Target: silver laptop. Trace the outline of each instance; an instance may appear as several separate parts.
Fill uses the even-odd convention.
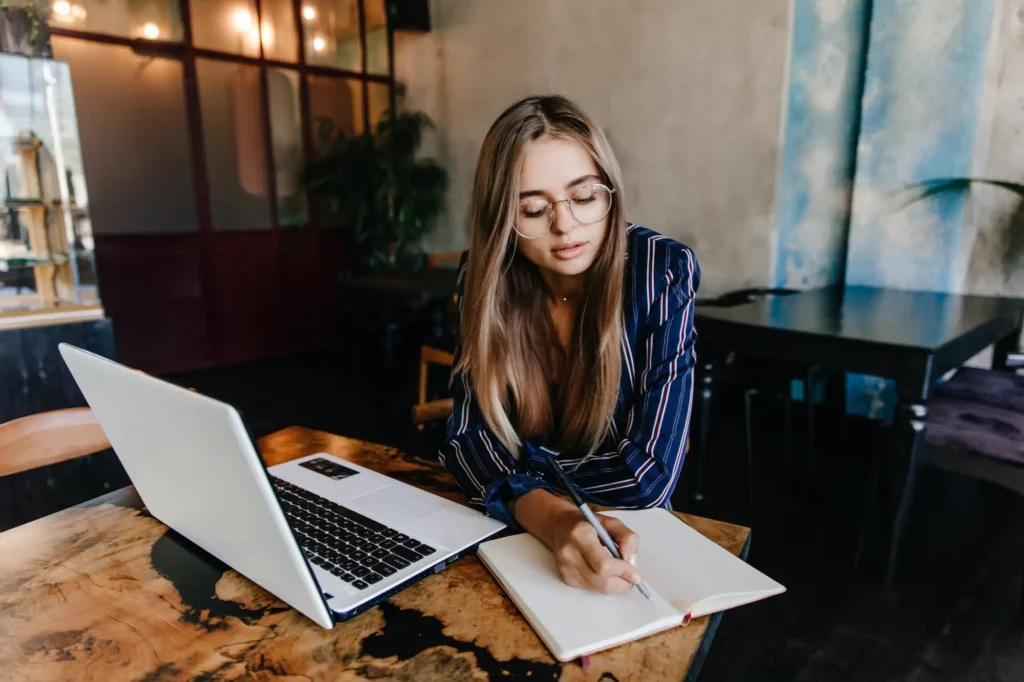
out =
[[[354,616],[423,577],[439,571],[506,526],[478,512],[328,454],[317,454],[265,468],[239,412],[232,406],[153,377],[69,345],[60,344],[60,352],[146,506],[156,518],[325,628]]]

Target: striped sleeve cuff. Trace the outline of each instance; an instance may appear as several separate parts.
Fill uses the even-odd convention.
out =
[[[485,507],[488,515],[506,524],[511,530],[524,530],[516,523],[511,507],[513,502],[523,495],[536,489],[542,489],[552,492],[551,486],[539,479],[527,474],[515,474],[494,482],[487,487],[484,498]]]

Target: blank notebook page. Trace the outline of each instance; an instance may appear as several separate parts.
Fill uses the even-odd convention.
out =
[[[683,614],[674,608],[652,589],[653,604],[649,602],[635,589],[617,595],[603,595],[587,590],[569,587],[561,579],[552,553],[537,538],[525,533],[487,542],[477,552],[557,659],[566,661],[655,633],[681,623]]]
[[[693,610],[692,618],[784,592],[785,588],[697,531],[663,508],[632,511],[611,511],[602,513],[619,519],[641,537],[641,544],[637,564],[638,573],[651,586],[657,589],[670,604],[685,614]]]

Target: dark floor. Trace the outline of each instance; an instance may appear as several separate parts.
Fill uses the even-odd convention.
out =
[[[797,448],[790,467],[780,449],[779,419],[771,405],[762,406],[756,425],[756,512],[747,507],[738,402],[725,395],[721,400],[706,502],[699,508],[689,501],[689,465],[674,501],[675,508],[753,527],[751,563],[788,587],[787,594],[726,613],[701,676],[701,681],[913,682],[1024,682],[1024,630],[1016,623],[1024,552],[1024,501],[1001,488],[928,470],[923,478],[908,543],[902,580],[894,595],[885,594],[874,579],[865,579],[851,566],[870,456],[882,441],[872,424],[851,421],[846,433],[827,426],[819,429],[817,484],[800,483],[807,448]],[[421,447],[409,422],[415,372],[413,358],[391,374],[354,370],[355,363],[333,356],[315,356],[206,370],[172,379],[240,407],[257,437],[294,424],[415,450]],[[358,367],[380,367],[379,363],[366,359]]]

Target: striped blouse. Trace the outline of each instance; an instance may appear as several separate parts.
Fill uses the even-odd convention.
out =
[[[692,411],[695,357],[694,302],[701,274],[693,251],[677,242],[643,227],[629,225],[624,293],[624,332],[622,348],[622,375],[617,406],[609,433],[595,454],[585,459],[559,453],[542,442],[526,441],[516,460],[486,425],[465,372],[453,372],[450,385],[454,406],[439,457],[474,504],[515,529],[517,525],[509,512],[509,503],[535,488],[558,490],[558,485],[547,464],[546,455],[553,454],[582,495],[591,502],[622,508],[668,507],[682,467]],[[460,303],[464,265],[459,275]]]

